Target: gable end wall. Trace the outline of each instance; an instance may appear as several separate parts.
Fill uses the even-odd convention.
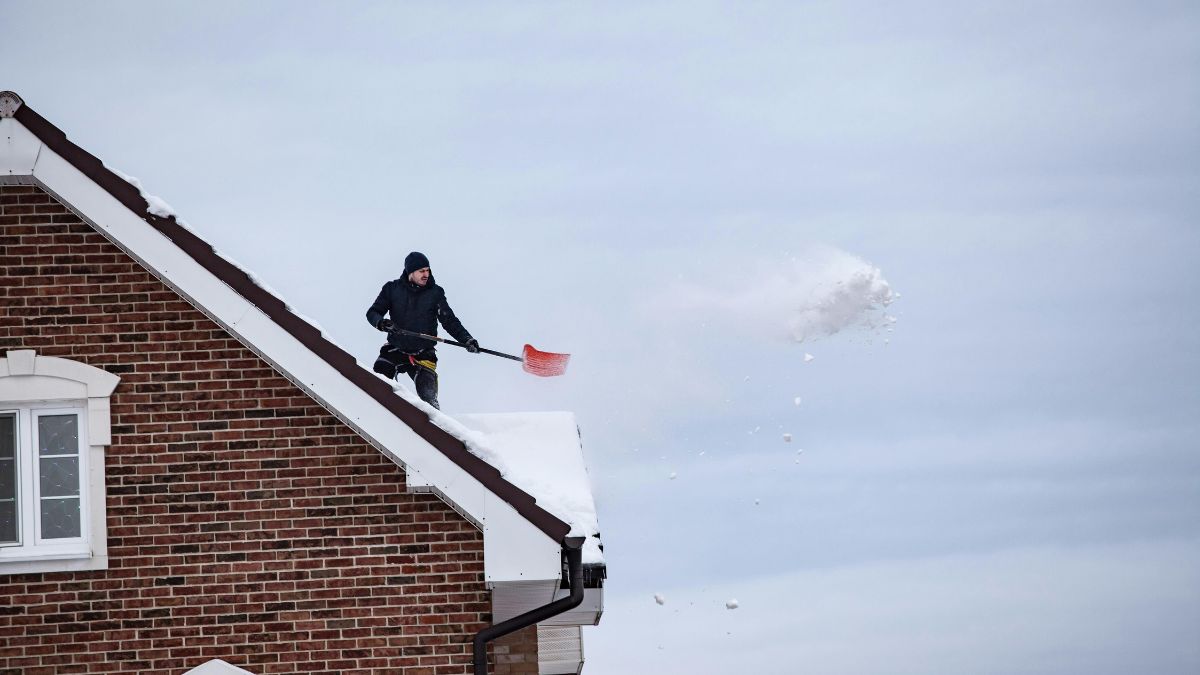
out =
[[[483,534],[434,495],[406,493],[402,470],[50,196],[35,186],[0,185],[0,350],[33,349],[40,355],[74,359],[122,376],[112,399],[113,442],[107,453],[109,570],[0,576],[0,673],[147,672],[181,673],[212,658],[221,658],[257,673],[470,673],[470,638],[490,620],[488,596],[483,583]]]

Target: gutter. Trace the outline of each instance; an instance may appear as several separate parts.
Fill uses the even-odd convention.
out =
[[[486,643],[570,610],[581,604],[584,598],[584,586],[582,556],[582,546],[586,537],[565,537],[563,541],[562,551],[567,563],[570,592],[569,596],[561,598],[495,625],[490,626],[477,633],[473,639],[474,675],[488,675]]]

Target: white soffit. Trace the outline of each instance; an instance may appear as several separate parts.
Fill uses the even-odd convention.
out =
[[[553,627],[537,624],[539,675],[563,675],[580,673],[583,665],[583,649],[581,631],[578,626],[568,627]]]
[[[3,119],[6,131],[13,124],[11,145],[0,146],[0,165],[28,170],[39,183],[163,281],[222,326],[404,468],[418,486],[426,486],[482,525],[485,537],[485,576],[489,582],[560,578],[560,546],[507,503],[458,466],[370,396],[345,377],[163,235],[38,139],[15,119]],[[31,151],[31,136],[38,146]],[[32,152],[32,166],[26,161]]]
[[[541,625],[568,626],[598,625],[603,612],[603,606],[604,588],[585,588],[583,601],[576,607],[539,623]],[[570,593],[568,589],[557,588],[555,592],[554,601],[568,597]]]
[[[539,580],[537,581],[511,581],[495,584],[492,589],[492,623],[497,624],[522,614],[533,608],[548,604],[555,599],[555,593],[561,583],[557,580]]]

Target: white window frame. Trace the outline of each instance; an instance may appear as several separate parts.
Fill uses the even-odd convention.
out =
[[[104,453],[111,440],[110,398],[120,378],[106,371],[73,360],[39,356],[32,350],[12,350],[0,358],[0,412],[16,414],[17,444],[18,543],[0,544],[0,575],[39,572],[108,569],[104,469]],[[54,414],[73,414],[78,416],[80,501],[80,537],[65,539],[41,539],[41,498],[38,471],[39,454],[35,443],[38,417]]]
[[[28,550],[30,558],[87,553],[90,529],[83,525],[89,523],[89,504],[87,499],[88,453],[85,448],[86,408],[83,402],[67,407],[58,402],[27,405],[18,408],[0,409],[0,415],[14,415],[16,422],[16,448],[15,459],[18,521],[16,542],[0,542],[0,562],[8,556],[26,557],[24,553],[6,550],[11,549]],[[41,500],[40,462],[44,459],[39,451],[39,417],[70,415],[75,417],[78,441],[73,455],[78,459],[80,530],[79,537],[49,539],[44,537],[41,519]]]

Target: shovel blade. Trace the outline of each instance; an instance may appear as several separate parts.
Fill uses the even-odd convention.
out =
[[[539,351],[527,343],[522,351],[523,363],[523,368],[526,372],[543,377],[559,376],[564,374],[570,358],[569,354],[556,353]]]

